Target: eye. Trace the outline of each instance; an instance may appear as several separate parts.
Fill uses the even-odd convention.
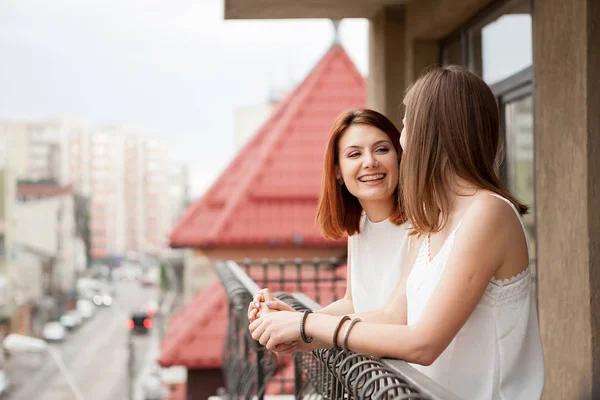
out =
[[[376,152],[383,154],[387,153],[389,152],[389,148],[384,146],[385,147],[380,147],[376,149]]]
[[[347,155],[348,158],[355,158],[359,156],[360,156],[360,152],[352,152]]]

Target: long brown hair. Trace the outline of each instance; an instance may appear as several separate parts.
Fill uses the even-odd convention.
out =
[[[325,238],[335,240],[340,239],[344,234],[351,235],[360,232],[360,221],[362,209],[358,199],[348,191],[347,187],[337,183],[336,170],[339,165],[338,142],[349,127],[356,124],[363,124],[372,126],[384,132],[389,138],[397,153],[400,161],[402,154],[402,150],[399,144],[400,133],[393,123],[383,115],[375,111],[367,109],[351,109],[342,113],[336,120],[331,128],[330,137],[325,153],[322,183],[316,218],[316,223]],[[394,193],[395,205],[392,213],[389,218],[392,223],[399,225],[407,220],[399,204],[398,185]]]
[[[506,187],[500,178],[499,167],[502,145],[499,115],[494,95],[484,81],[475,74],[460,66],[448,65],[427,69],[407,92],[404,102],[405,106],[406,149],[401,162],[400,178],[404,208],[416,233],[438,232],[446,226],[450,205],[448,196],[452,189],[447,179],[449,172],[480,188],[496,193],[510,200],[523,215],[529,208],[517,200]]]

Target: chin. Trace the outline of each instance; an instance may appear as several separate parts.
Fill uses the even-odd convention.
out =
[[[362,200],[373,201],[381,201],[386,200],[393,196],[393,191],[391,192],[387,191],[383,192],[384,191],[379,191],[376,193],[364,191],[362,191],[358,197],[357,195],[358,198]]]

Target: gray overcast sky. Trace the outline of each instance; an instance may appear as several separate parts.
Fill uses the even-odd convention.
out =
[[[1,0],[0,6],[0,119],[28,120],[55,117],[89,120],[93,125],[123,124],[137,126],[144,134],[165,138],[174,159],[190,165],[193,192],[197,195],[215,178],[234,154],[233,111],[236,107],[264,103],[271,87],[289,86],[300,81],[331,45],[333,34],[332,24],[327,20],[249,21],[223,21],[223,0],[36,0]],[[342,43],[363,74],[367,73],[368,22],[364,20],[344,20],[340,29]]]

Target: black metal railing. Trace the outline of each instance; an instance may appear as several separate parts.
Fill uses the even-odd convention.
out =
[[[310,260],[298,259],[291,260],[282,259],[278,260],[265,260],[255,261],[247,259],[237,263],[256,284],[262,288],[269,288],[272,292],[305,293],[317,302],[328,304],[343,297],[345,291],[346,273],[345,265],[341,265],[339,259],[335,258],[324,259],[314,258]]]
[[[289,387],[285,379],[293,379],[293,393],[297,399],[406,399],[457,400],[459,399],[403,361],[377,358],[365,354],[345,353],[331,349],[322,349],[309,353],[296,353],[293,359],[293,378],[281,377],[279,382],[274,381],[273,374],[285,363],[252,339],[248,331],[247,308],[252,296],[260,287],[244,271],[236,262],[218,262],[216,270],[226,290],[229,300],[229,323],[224,353],[224,374],[228,396],[236,399],[263,398],[269,387],[276,386],[274,393],[285,393],[290,391],[277,390]],[[276,296],[298,310],[321,308],[320,304],[302,293],[277,293]]]
[[[256,397],[262,400],[266,387],[266,383],[276,368],[275,356],[250,337],[248,329],[247,308],[255,293],[259,288],[235,263],[218,263],[216,271],[226,291],[229,302],[229,319],[223,356],[223,372],[227,394],[232,398],[239,399],[246,399]]]

